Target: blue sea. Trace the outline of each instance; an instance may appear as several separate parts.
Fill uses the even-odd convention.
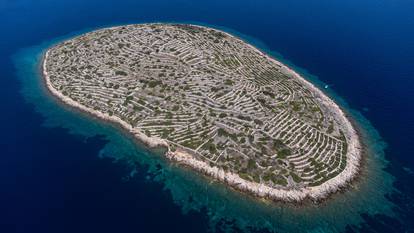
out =
[[[88,0],[0,0],[0,104],[0,233],[29,232],[53,233],[61,232],[321,232],[414,232],[414,5],[414,1],[400,0],[352,0],[346,1],[212,0],[208,1],[186,0]],[[190,23],[215,27],[238,36],[288,65],[322,88],[343,107],[354,120],[362,135],[366,150],[365,168],[360,179],[348,190],[319,205],[294,206],[255,199],[229,189],[225,186],[165,160],[162,155],[147,150],[117,128],[62,105],[49,95],[42,84],[39,68],[42,54],[49,46],[82,33],[107,26],[148,22],[167,22]]]

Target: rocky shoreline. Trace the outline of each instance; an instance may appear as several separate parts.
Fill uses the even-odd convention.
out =
[[[279,201],[290,202],[301,202],[306,200],[319,201],[325,199],[331,194],[347,186],[355,177],[359,171],[361,163],[361,152],[362,154],[360,139],[357,132],[340,107],[335,103],[319,89],[288,67],[263,53],[252,45],[248,44],[253,50],[257,51],[265,57],[281,66],[285,73],[296,78],[306,85],[319,100],[325,106],[329,108],[330,112],[336,121],[345,128],[344,134],[348,144],[347,161],[345,169],[335,177],[318,186],[293,189],[283,189],[275,188],[262,184],[245,180],[241,178],[237,174],[225,171],[216,167],[210,165],[206,162],[197,159],[187,151],[179,148],[175,151],[170,150],[169,143],[165,140],[155,137],[149,137],[118,117],[105,114],[87,107],[79,103],[64,95],[54,88],[51,82],[46,69],[46,62],[48,58],[49,49],[45,54],[42,63],[42,71],[46,86],[53,96],[70,106],[102,119],[119,125],[124,129],[131,134],[139,141],[151,148],[162,147],[169,148],[165,155],[169,159],[190,167],[200,172],[227,184],[236,189],[241,191],[250,193],[258,197]],[[233,37],[235,36],[225,33],[229,36]],[[198,25],[193,25],[199,27]]]

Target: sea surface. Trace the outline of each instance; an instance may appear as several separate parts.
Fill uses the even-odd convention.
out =
[[[0,0],[0,104],[0,233],[25,232],[229,232],[414,232],[414,10],[414,2],[405,0],[293,1],[259,0],[198,1],[194,0],[117,0],[70,0]],[[190,23],[214,27],[236,35],[285,63],[319,86],[348,112],[360,130],[367,150],[362,176],[348,191],[334,195],[330,200],[318,205],[295,206],[254,199],[229,189],[225,186],[165,160],[162,156],[137,144],[126,134],[117,128],[62,105],[47,93],[42,83],[39,67],[43,53],[49,46],[87,31],[109,26],[148,22],[167,22]]]

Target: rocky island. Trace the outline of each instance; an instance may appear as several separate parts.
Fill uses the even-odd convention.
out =
[[[46,53],[43,60],[43,74],[48,90],[66,104],[108,121],[117,123],[149,147],[167,147],[166,157],[221,181],[236,189],[269,199],[290,202],[299,202],[305,200],[321,200],[348,184],[358,174],[361,157],[360,141],[357,132],[340,107],[316,87],[289,68],[240,39],[220,30],[200,26],[183,24],[163,24],[159,23],[120,26],[102,29],[84,34],[53,46]]]

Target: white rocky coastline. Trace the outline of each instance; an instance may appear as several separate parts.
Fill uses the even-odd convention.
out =
[[[324,105],[328,107],[331,113],[339,124],[345,129],[344,133],[348,144],[347,161],[345,169],[337,176],[325,182],[318,186],[293,189],[283,189],[275,188],[240,178],[237,174],[225,171],[214,166],[211,166],[206,162],[199,160],[184,150],[178,149],[174,152],[169,149],[165,156],[169,159],[190,167],[198,171],[225,183],[239,190],[251,193],[259,197],[288,202],[300,202],[307,199],[318,201],[326,198],[329,194],[333,193],[346,186],[353,180],[358,173],[361,160],[361,148],[359,136],[353,126],[339,106],[335,103],[319,89],[288,67],[263,53],[253,46],[249,45],[253,49],[260,52],[264,56],[282,67],[286,74],[292,75],[309,88],[312,92]],[[43,76],[48,90],[63,102],[68,105],[86,112],[101,119],[118,124],[133,135],[137,139],[149,147],[169,147],[168,141],[155,137],[149,137],[116,116],[107,114],[94,110],[79,103],[64,95],[53,87],[46,68],[46,62],[48,58],[49,51],[47,51],[44,56],[42,67]],[[227,33],[225,33],[229,36],[234,37]]]

